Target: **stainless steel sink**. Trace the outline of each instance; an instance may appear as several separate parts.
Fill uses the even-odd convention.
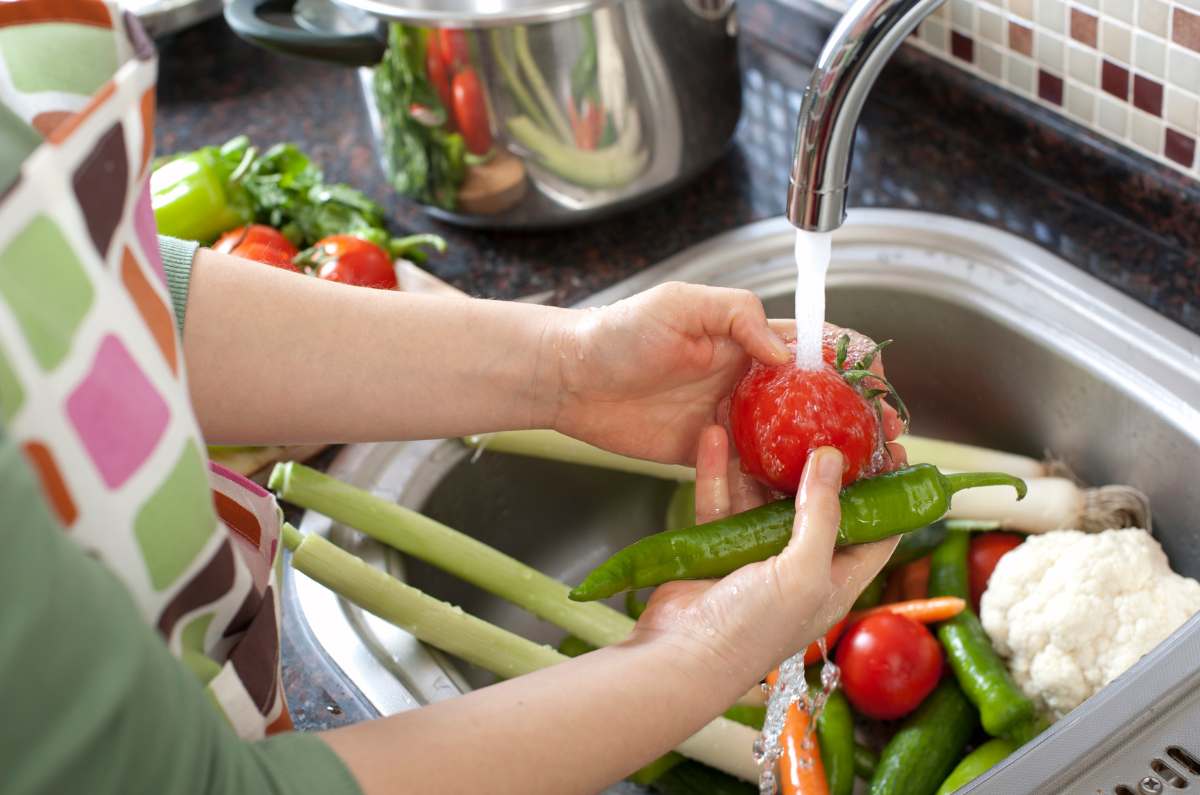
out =
[[[895,343],[887,355],[887,370],[914,414],[914,431],[1031,454],[1053,451],[1087,481],[1131,483],[1151,495],[1157,535],[1178,571],[1200,578],[1200,339],[1033,245],[987,227],[929,214],[887,210],[859,210],[836,235],[828,286],[828,319]],[[346,448],[332,466],[333,474],[433,516],[570,583],[617,548],[660,527],[671,485],[645,478],[486,452],[477,458],[456,440],[363,445]],[[971,792],[1112,792],[1122,784],[1135,793],[1144,776],[1170,777],[1151,766],[1157,758],[1200,787],[1200,770],[1189,771],[1165,751],[1176,744],[1200,759],[1200,619],[1194,619],[1141,663],[971,788]],[[427,649],[405,633],[342,602],[303,576],[293,576],[285,592],[328,654],[379,711],[385,714],[438,700],[490,681],[488,676]],[[600,306],[668,279],[748,288],[760,295],[772,316],[789,317],[793,307],[792,227],[776,218],[718,237],[587,300]],[[440,598],[532,639],[557,643],[562,633],[515,608],[310,513],[303,523]]]

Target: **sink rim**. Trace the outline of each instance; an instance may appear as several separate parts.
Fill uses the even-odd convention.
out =
[[[908,210],[857,209],[834,237],[834,261],[828,283],[834,287],[864,283],[939,296],[978,310],[1016,331],[1064,354],[1139,398],[1186,435],[1200,440],[1200,377],[1185,365],[1200,359],[1200,337],[1044,250],[1008,233],[970,221]],[[455,695],[469,689],[443,657],[403,632],[348,605],[317,584],[289,570],[284,594],[325,652],[382,715]],[[974,792],[1051,791],[1047,788],[1113,740],[1100,726],[1133,725],[1151,704],[1162,704],[1179,686],[1149,671],[1159,663],[1184,672],[1183,661],[1200,659],[1200,619],[1198,615],[1122,677],[1124,686],[1108,688],[965,791]],[[795,232],[782,216],[748,225],[699,244],[578,303],[579,308],[607,304],[670,279],[749,288],[768,298],[782,293],[794,279],[794,272],[780,264],[781,237]],[[330,467],[331,473],[408,505],[420,506],[443,471],[469,453],[457,440],[352,445],[344,449]],[[312,512],[306,512],[300,529],[333,537],[373,564],[403,575],[400,557]],[[1107,350],[1096,347],[1099,337],[1112,344]],[[320,627],[308,619],[320,615]]]

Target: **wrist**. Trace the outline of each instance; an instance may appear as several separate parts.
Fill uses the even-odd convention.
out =
[[[578,311],[554,307],[544,307],[541,311],[532,331],[535,335],[532,347],[534,355],[529,358],[532,367],[528,381],[530,388],[527,397],[531,408],[529,426],[533,428],[559,430],[568,391],[568,358],[574,359],[577,355],[573,346]]]

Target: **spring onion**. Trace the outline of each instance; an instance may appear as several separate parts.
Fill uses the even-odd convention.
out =
[[[694,468],[642,460],[609,452],[553,431],[543,430],[528,430],[495,433],[464,438],[467,445],[477,449],[540,458],[567,463],[584,465],[681,482],[694,481],[695,472]]]
[[[1110,485],[1097,488],[1082,488],[1070,479],[1057,477],[1027,478],[1028,493],[1024,500],[1016,501],[1011,490],[998,487],[984,487],[955,494],[947,520],[977,520],[998,522],[999,527],[1031,533],[1041,533],[1059,529],[1074,529],[1089,532],[1135,527],[1150,530],[1151,516],[1149,501],[1146,495],[1133,487],[1122,485]]]
[[[304,534],[285,524],[282,541],[292,552],[293,567],[356,605],[400,627],[422,641],[504,678],[510,678],[563,662],[570,659],[547,646],[540,645],[488,623],[453,606],[432,597],[386,574],[320,536]],[[748,781],[757,780],[758,769],[750,753],[757,731],[722,717],[711,722],[676,749],[685,756]]]
[[[906,434],[896,440],[904,447],[909,463],[931,463],[943,470],[982,471],[996,471],[1005,472],[1021,478],[1035,478],[1061,474],[1058,463],[1042,461],[1030,457],[959,443]]]

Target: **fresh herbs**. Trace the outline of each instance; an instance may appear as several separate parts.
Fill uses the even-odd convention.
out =
[[[414,108],[442,110],[435,119],[445,119],[446,110],[425,72],[425,41],[421,30],[394,23],[389,28],[389,45],[383,59],[374,71],[374,90],[381,123],[384,156],[393,187],[401,195],[448,210],[456,209],[458,189],[466,177],[465,142],[461,135],[441,128],[439,123],[423,123],[421,114],[412,112]]]
[[[383,207],[349,185],[325,183],[322,172],[307,154],[291,143],[279,143],[260,153],[246,136],[239,136],[219,147],[213,146],[167,159],[157,164],[151,180],[152,201],[159,230],[164,234],[207,243],[227,229],[251,222],[265,224],[281,231],[295,245],[304,249],[322,238],[342,234],[358,236],[386,249],[391,255],[422,263],[427,257],[425,246],[443,252],[446,244],[440,237],[425,234],[392,239],[386,228]]]

